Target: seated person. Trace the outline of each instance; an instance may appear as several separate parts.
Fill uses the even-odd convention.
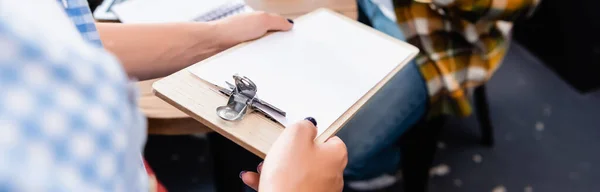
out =
[[[157,190],[149,179],[143,163],[142,152],[146,137],[145,117],[138,111],[136,90],[128,78],[146,79],[160,77],[178,70],[238,43],[262,36],[268,31],[290,30],[293,25],[291,21],[276,15],[259,12],[241,15],[210,23],[130,24],[95,24],[85,0],[0,0],[0,109],[0,191],[116,191],[137,192]],[[347,162],[345,145],[339,138],[333,137],[323,144],[315,144],[313,140],[317,132],[314,119],[308,118],[285,129],[266,159],[259,179],[257,173],[247,173],[242,175],[245,181],[251,186],[262,191],[340,191],[343,186],[343,171]]]
[[[463,117],[471,115],[471,107],[464,90],[485,83],[499,66],[506,53],[509,41],[497,26],[497,21],[512,21],[526,14],[530,14],[537,4],[538,0],[381,0],[358,0],[359,9],[367,16],[373,27],[389,35],[408,42],[420,49],[420,54],[392,78],[355,116],[338,134],[348,147],[349,162],[345,172],[346,185],[355,190],[374,190],[389,187],[396,182],[395,172],[398,171],[401,152],[396,144],[401,135],[420,119],[443,114],[457,115]]]

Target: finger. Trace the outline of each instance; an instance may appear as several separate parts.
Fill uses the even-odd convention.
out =
[[[257,172],[260,174],[262,170],[262,167],[264,162],[263,162],[259,163],[259,165],[257,167]]]
[[[327,141],[320,145],[320,147],[333,157],[335,157],[340,158],[342,167],[346,167],[348,159],[347,154],[347,149],[345,144],[339,137],[335,136],[331,137]]]
[[[247,172],[243,171],[240,173],[240,177],[245,184],[250,187],[256,191],[258,191],[259,181],[260,176],[258,173],[254,172]]]
[[[267,31],[287,31],[293,28],[293,21],[283,17],[275,14],[263,13],[261,16],[265,27]]]
[[[317,134],[317,129],[313,123],[309,120],[304,120],[299,122],[298,122],[290,126],[289,126],[285,129],[283,134],[291,138],[299,139],[303,141],[307,141],[313,142]],[[315,119],[313,118],[306,118],[309,119]]]

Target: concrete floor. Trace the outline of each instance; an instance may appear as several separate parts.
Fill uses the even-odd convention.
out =
[[[432,176],[429,190],[433,192],[471,191],[475,192],[488,191],[500,192],[507,191],[541,191],[545,192],[580,191],[600,191],[600,183],[596,182],[600,175],[600,92],[584,95],[579,94],[518,45],[512,47],[503,65],[488,84],[489,105],[495,132],[496,145],[492,148],[487,148],[478,144],[479,135],[477,122],[474,117],[463,119],[451,119],[444,129],[434,166],[436,170],[442,170],[440,175]],[[160,180],[172,191],[213,191],[210,158],[207,153],[207,141],[188,136],[169,137],[165,136],[154,136],[149,139],[146,152],[146,157],[155,170]]]

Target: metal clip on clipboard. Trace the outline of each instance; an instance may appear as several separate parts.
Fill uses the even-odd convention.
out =
[[[225,106],[221,106],[216,109],[217,115],[224,120],[233,121],[239,120],[243,118],[247,113],[249,107],[252,110],[257,111],[274,120],[275,118],[268,113],[261,109],[267,109],[285,117],[286,113],[285,112],[256,97],[257,87],[249,78],[235,74],[233,77],[235,83],[233,84],[226,82],[230,89],[220,89],[219,91],[229,97],[227,104]]]

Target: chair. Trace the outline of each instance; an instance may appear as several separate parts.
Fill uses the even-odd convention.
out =
[[[423,119],[415,126],[405,133],[401,139],[400,145],[403,151],[402,158],[402,171],[405,191],[410,192],[426,192],[429,178],[429,170],[433,162],[437,148],[436,144],[445,122],[445,117],[441,116],[428,121]],[[493,128],[490,117],[486,92],[486,85],[475,88],[473,95],[476,111],[476,115],[479,122],[481,133],[481,144],[488,147],[493,147],[494,141],[493,132]]]
[[[494,144],[493,129],[489,111],[488,104],[486,89],[485,85],[477,87],[474,91],[474,100],[476,109],[476,113],[478,120],[481,132],[481,143],[488,147],[493,147]]]

